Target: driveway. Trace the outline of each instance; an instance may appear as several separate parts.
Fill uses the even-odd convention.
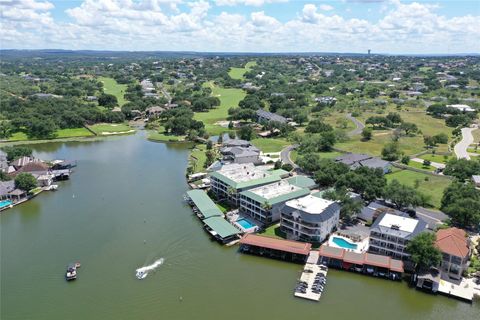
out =
[[[475,127],[471,128],[463,128],[461,129],[462,135],[462,140],[454,146],[454,151],[457,157],[457,159],[461,159],[463,158],[469,160],[470,160],[470,157],[467,151],[467,149],[474,141],[473,134],[472,136],[472,131],[478,129]]]
[[[350,114],[352,113],[348,113],[346,116],[346,118],[355,123],[356,129],[353,130],[348,133],[349,137],[350,136],[360,135],[365,127],[365,125],[357,119]]]
[[[448,219],[448,216],[444,213],[440,211],[433,211],[422,207],[418,207],[415,209],[418,217],[428,223],[429,229],[435,229],[436,226],[440,224],[444,221]]]
[[[439,169],[443,169],[445,168],[445,164],[436,162],[430,162],[430,165],[435,168]],[[423,163],[424,161],[424,159],[418,158],[412,158],[411,160],[418,163]]]
[[[286,164],[290,164],[295,168],[299,167],[291,160],[290,155],[291,151],[297,147],[299,146],[297,145],[290,145],[286,147],[281,151],[280,156],[282,163]]]

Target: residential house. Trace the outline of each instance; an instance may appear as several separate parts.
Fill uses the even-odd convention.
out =
[[[452,104],[445,107],[450,108],[458,110],[462,112],[476,112],[476,109],[470,107],[470,106],[463,104]]]
[[[385,212],[380,215],[371,226],[370,231],[369,252],[389,256],[395,258],[395,259],[408,260],[410,256],[406,249],[408,242],[427,228],[427,223],[423,221],[403,216],[401,216]]]
[[[379,158],[364,154],[347,153],[336,158],[335,161],[343,163],[350,167],[351,169],[355,169],[361,167],[367,167],[375,169],[380,168],[385,174],[391,171],[392,166],[390,162],[383,160]]]
[[[328,238],[330,233],[336,229],[339,221],[340,211],[340,205],[336,202],[309,195],[292,200],[287,201],[281,211],[281,230],[286,233],[288,238],[296,240],[300,240],[310,242],[321,242]]]
[[[287,119],[284,117],[277,114],[266,111],[262,109],[258,109],[256,113],[257,117],[257,122],[261,123],[270,122],[276,122],[280,123],[285,124],[287,123]]]
[[[265,224],[270,224],[280,220],[281,211],[287,201],[308,195],[310,190],[293,185],[285,180],[279,181],[243,191],[240,194],[240,212],[241,212]]]
[[[223,156],[223,160],[227,162],[238,163],[259,163],[260,150],[251,144],[249,141],[237,139],[229,139],[224,141],[220,150],[220,151]]]
[[[14,189],[15,191],[15,184],[13,180],[8,180],[10,181],[0,181],[0,200],[8,199],[10,198],[10,194]]]
[[[157,118],[166,110],[162,107],[158,106],[154,106],[147,108],[145,111],[146,116],[150,119]]]
[[[435,245],[442,253],[441,271],[447,274],[450,278],[461,279],[463,272],[467,269],[471,253],[470,244],[467,234],[464,230],[457,228],[450,228],[446,229],[441,229],[437,231]]]

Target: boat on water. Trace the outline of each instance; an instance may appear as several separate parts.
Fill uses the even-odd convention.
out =
[[[136,274],[137,279],[141,280],[145,278],[147,278],[145,277],[149,274],[147,272],[143,271],[137,271]]]
[[[66,276],[65,274],[65,276],[67,281],[71,281],[76,279],[77,277],[77,268],[76,263],[72,263],[67,266]]]

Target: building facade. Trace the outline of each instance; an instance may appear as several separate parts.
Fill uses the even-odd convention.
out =
[[[240,193],[240,212],[249,216],[267,225],[280,220],[281,211],[287,201],[304,196],[310,193],[309,189],[302,188],[291,184],[285,180],[284,180],[244,191]]]
[[[395,259],[408,260],[410,256],[406,250],[406,247],[409,241],[427,228],[427,223],[423,221],[389,213],[382,213],[375,221],[372,225],[370,231],[369,252],[389,256],[395,258]]]
[[[321,242],[328,238],[330,233],[336,229],[338,225],[340,214],[340,205],[336,202],[309,195],[304,197],[288,201],[282,209],[281,216],[281,230],[286,233],[288,238],[296,240],[311,242]]]
[[[470,245],[466,232],[464,230],[456,228],[449,228],[447,229],[442,229],[437,231],[436,236],[436,246],[442,253],[441,271],[447,274],[450,278],[461,279],[463,273],[468,267],[471,252]]]

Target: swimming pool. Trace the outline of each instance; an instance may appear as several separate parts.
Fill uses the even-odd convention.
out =
[[[332,241],[337,245],[342,248],[347,249],[351,249],[356,250],[357,248],[357,244],[354,244],[348,241],[343,238],[337,237],[333,237]]]
[[[247,230],[248,229],[255,227],[256,225],[251,223],[250,221],[244,218],[241,219],[236,221],[237,223],[241,225],[241,227]]]
[[[12,201],[10,200],[2,200],[4,201],[0,201],[0,208],[6,207],[11,205],[12,203]]]

